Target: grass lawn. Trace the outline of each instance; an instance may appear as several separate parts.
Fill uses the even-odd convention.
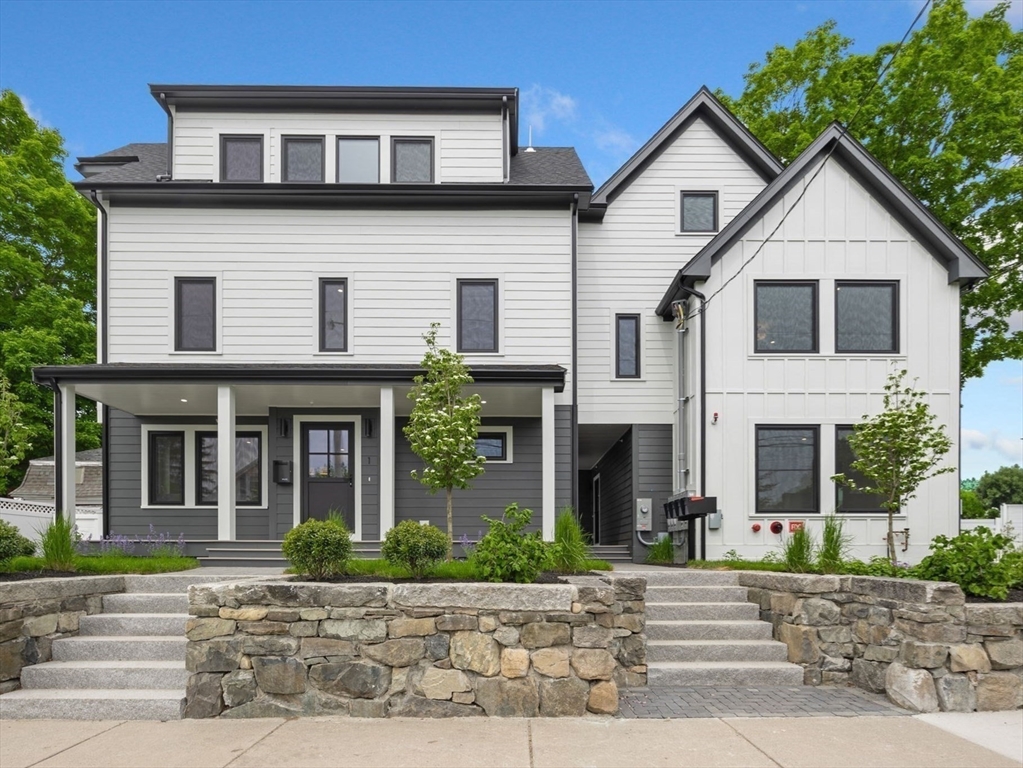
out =
[[[713,570],[744,570],[757,571],[788,572],[789,570],[784,563],[776,562],[733,560],[707,561],[691,560],[687,563],[689,568]]]
[[[74,568],[76,573],[99,575],[126,574],[152,574],[188,570],[198,567],[199,563],[194,557],[137,557],[118,555],[88,555],[74,557]],[[0,573],[10,573],[49,570],[42,557],[18,557],[0,564]]]

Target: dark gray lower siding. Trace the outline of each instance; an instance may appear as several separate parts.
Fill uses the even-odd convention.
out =
[[[599,475],[600,491],[599,544],[605,545],[622,544],[631,544],[632,534],[633,484],[632,435],[631,429],[604,455],[594,468],[593,475]]]
[[[633,440],[633,462],[634,494],[635,498],[651,498],[653,503],[653,531],[643,536],[649,540],[655,540],[658,532],[666,531],[666,521],[664,513],[664,504],[671,495],[673,489],[672,474],[672,456],[673,446],[671,425],[663,424],[645,424],[634,426],[632,430]],[[637,541],[633,548],[634,560],[638,562],[645,559],[646,548]]]
[[[572,406],[555,406],[555,446],[556,456],[555,489],[556,505],[559,510],[564,507],[572,505]]]

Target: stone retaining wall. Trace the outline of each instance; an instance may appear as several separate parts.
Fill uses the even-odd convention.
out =
[[[80,617],[101,612],[103,595],[124,592],[125,585],[123,576],[97,576],[87,577],[37,579],[0,583],[0,694],[19,689],[22,667],[50,661],[52,643],[55,639],[78,635]]]
[[[333,714],[363,717],[558,716],[617,713],[619,686],[646,685],[644,612],[645,578],[573,577],[570,584],[528,585],[470,583],[397,584],[329,584],[277,581],[191,587],[186,666],[192,674],[186,692],[185,717],[268,717]]]
[[[894,704],[916,711],[1009,711],[1023,706],[1023,603],[967,603],[959,586],[949,583],[870,577],[740,572],[739,583],[749,588],[749,599],[760,604],[762,618],[773,623],[775,638],[787,644],[789,661],[803,665],[805,684],[850,683],[869,691],[886,694]]]

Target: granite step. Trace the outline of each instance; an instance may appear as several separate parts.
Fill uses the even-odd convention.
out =
[[[184,661],[187,641],[183,633],[180,637],[162,636],[82,636],[56,639],[52,645],[52,657],[54,661],[108,661],[112,660],[135,661]]]
[[[653,603],[684,602],[743,602],[747,601],[747,588],[736,586],[666,586],[655,585],[647,587],[646,594],[647,604]]]
[[[738,573],[730,571],[720,571],[696,569],[667,569],[661,570],[648,570],[631,572],[627,575],[641,576],[647,580],[648,586],[675,586],[679,587],[698,586],[739,586]],[[627,566],[615,569],[616,575],[621,575],[627,570]]]
[[[745,602],[730,602],[720,603],[714,602],[692,603],[648,603],[646,605],[646,617],[648,621],[690,621],[713,620],[759,620],[759,609],[756,604]]]
[[[801,686],[803,682],[803,668],[787,662],[773,661],[707,661],[677,662],[648,662],[648,683],[651,687],[674,686],[730,686],[749,687],[772,686]]]
[[[162,613],[102,613],[89,616],[85,616],[80,619],[80,636],[170,636],[179,637],[184,635],[188,617],[187,613],[176,614]]]
[[[177,689],[183,695],[189,676],[183,661],[91,661],[56,661],[25,667],[22,672],[21,683],[24,689]]]
[[[104,720],[175,720],[180,719],[185,689],[56,689],[34,688],[14,691],[0,696],[0,719]]]
[[[704,640],[678,641],[648,640],[647,647],[647,662],[670,662],[731,661],[736,662],[759,661],[787,661],[787,647],[782,643],[771,640],[764,641],[754,640],[730,640],[708,641]]]
[[[187,591],[167,593],[131,593],[111,594],[103,596],[103,611],[108,613],[125,614],[187,614],[188,608],[188,600]]]
[[[187,595],[188,587],[197,584],[219,583],[226,581],[241,581],[259,577],[251,575],[216,575],[204,574],[201,568],[182,573],[143,575],[124,575],[125,585],[125,592],[141,594],[168,593],[176,593]]]
[[[648,621],[646,623],[646,635],[651,640],[768,640],[772,640],[772,624],[758,620],[742,621],[719,621],[715,620],[695,621]]]

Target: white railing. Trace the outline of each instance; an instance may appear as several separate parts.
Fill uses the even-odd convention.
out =
[[[4,498],[0,498],[0,519],[18,528],[22,535],[36,542],[40,541],[42,532],[55,517],[55,506],[51,503]],[[83,538],[96,540],[102,538],[103,530],[102,508],[93,506],[77,506],[75,516],[76,525]]]

